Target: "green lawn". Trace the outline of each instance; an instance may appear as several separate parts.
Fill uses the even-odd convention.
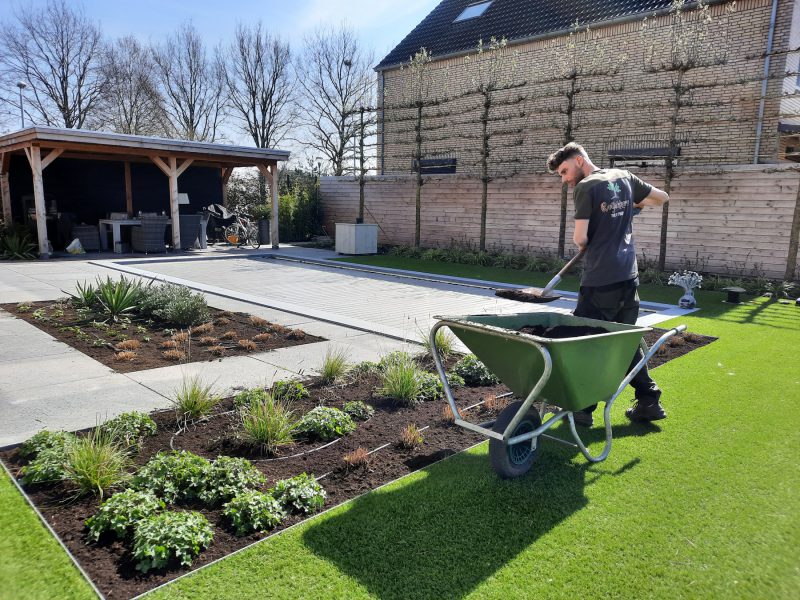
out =
[[[624,394],[613,410],[615,442],[608,460],[592,467],[574,450],[546,441],[530,475],[515,481],[499,481],[489,468],[486,443],[347,504],[160,590],[152,596],[162,598],[464,598],[794,598],[800,586],[800,464],[798,460],[800,413],[800,308],[760,300],[736,307],[722,303],[722,293],[698,292],[701,311],[670,323],[685,322],[691,331],[720,337],[718,341],[654,370],[670,418],[656,426],[630,425],[623,415],[631,394]],[[32,560],[19,542],[9,548],[23,571],[44,570],[41,556]],[[643,287],[642,296],[650,301],[676,301],[680,289]],[[589,435],[595,454],[602,448],[602,432],[597,428]],[[526,273],[523,283],[542,284],[549,276]],[[16,577],[13,597],[24,597],[27,590]],[[499,269],[487,269],[490,279],[509,281]],[[40,527],[30,544],[48,544]],[[85,590],[72,580],[63,589]],[[14,521],[32,516],[17,509]],[[441,265],[438,272],[454,273],[451,265]],[[26,529],[15,526],[12,538]]]

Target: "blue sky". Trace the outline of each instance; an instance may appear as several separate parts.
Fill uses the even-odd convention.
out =
[[[289,1],[263,0],[190,0],[135,0],[127,3],[110,0],[85,0],[81,2],[67,0],[69,4],[83,5],[88,16],[100,22],[107,37],[118,37],[131,34],[144,41],[164,39],[187,19],[191,19],[211,47],[230,38],[238,22],[251,23],[260,20],[273,32],[288,40],[299,50],[304,34],[321,24],[336,24],[345,21],[357,31],[365,44],[374,49],[377,62],[390,51],[438,4],[440,0],[297,0]],[[24,4],[37,7],[46,5],[46,0],[27,0]],[[3,5],[20,6],[19,0],[0,0]]]

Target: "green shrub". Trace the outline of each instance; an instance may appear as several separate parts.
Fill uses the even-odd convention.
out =
[[[411,356],[408,352],[400,351],[394,351],[385,355],[379,360],[378,367],[381,371],[385,371],[389,367],[393,365],[400,364],[406,365],[407,364],[413,364],[413,360]]]
[[[166,323],[181,327],[186,327],[200,324],[209,320],[210,315],[207,303],[203,295],[195,292],[185,286],[168,284],[151,286],[147,289],[141,304],[141,310],[143,314],[154,317]]]
[[[332,383],[343,376],[348,371],[348,360],[349,354],[345,348],[333,348],[329,347],[326,351],[322,367],[320,371],[320,375],[323,383]]]
[[[346,413],[336,408],[330,407],[318,406],[305,414],[297,424],[297,431],[309,437],[327,441],[344,435],[354,430],[356,426],[352,418]]]
[[[154,496],[151,492],[128,489],[113,495],[101,505],[97,513],[85,522],[88,529],[88,539],[96,542],[104,532],[111,531],[118,538],[123,539],[132,534],[133,528],[138,521],[151,516],[165,508],[164,502]]]
[[[237,408],[244,408],[253,404],[263,402],[272,395],[269,391],[263,388],[252,388],[241,392],[234,396],[234,406]]]
[[[296,380],[277,380],[272,387],[272,393],[275,398],[288,402],[293,402],[308,398],[310,394],[304,385],[300,382]]]
[[[126,447],[136,446],[140,446],[144,438],[148,436],[154,436],[157,432],[157,425],[149,415],[145,413],[133,411],[131,412],[123,413],[101,425],[101,429],[108,432],[117,440]]]
[[[234,498],[224,506],[223,515],[230,523],[237,535],[244,535],[251,532],[269,530],[279,525],[285,515],[284,511],[281,505],[272,495],[254,491],[241,494]]]
[[[355,365],[350,369],[350,373],[357,376],[366,375],[370,375],[379,373],[380,369],[378,363],[371,361],[364,361]]]
[[[29,460],[36,458],[39,453],[47,449],[63,449],[66,444],[75,440],[75,435],[64,431],[56,431],[42,430],[21,444],[18,452],[21,457]]]
[[[65,462],[66,479],[74,483],[82,494],[95,493],[102,499],[106,491],[129,478],[128,467],[130,463],[128,454],[125,447],[109,432],[99,427],[86,435],[78,438],[66,447]]]
[[[374,414],[375,410],[372,406],[362,401],[352,401],[344,404],[343,411],[354,419],[362,421],[366,421]]]
[[[262,203],[258,204],[255,204],[250,207],[249,213],[253,220],[270,220],[272,217],[272,209],[270,204],[266,203]]]
[[[71,442],[67,442],[64,446],[58,447],[44,448],[37,453],[36,457],[20,469],[19,473],[20,481],[24,485],[51,483],[63,480],[67,477],[66,468],[66,452]]]
[[[180,387],[174,391],[170,401],[176,413],[176,420],[184,424],[209,415],[220,401],[220,397],[213,391],[213,384],[204,384],[198,375],[190,377],[184,376]]]
[[[453,369],[453,372],[463,378],[465,385],[472,387],[494,385],[500,382],[474,354],[469,354],[460,360]]]
[[[297,476],[287,479],[279,480],[271,491],[273,496],[288,513],[310,514],[319,510],[324,506],[326,493],[320,484],[310,475],[303,473]]]
[[[419,401],[426,401],[435,400],[441,397],[444,393],[442,383],[438,376],[432,373],[423,371],[418,371],[419,385],[419,392],[416,398]]]
[[[122,277],[117,280],[113,280],[108,276],[104,282],[98,276],[96,291],[97,302],[102,311],[113,321],[117,321],[138,311],[143,295],[143,289],[140,283]]]
[[[244,406],[240,409],[240,414],[243,436],[246,442],[259,449],[261,453],[274,454],[282,447],[293,443],[296,422],[286,400],[267,394],[263,400]]]
[[[138,521],[135,526],[133,545],[133,557],[136,561],[136,569],[145,573],[150,570],[166,567],[171,559],[178,559],[181,565],[190,566],[193,560],[213,539],[213,531],[207,519],[199,512],[166,512]]]
[[[139,490],[150,491],[158,497],[169,503],[199,499],[201,494],[206,487],[211,466],[210,462],[204,458],[184,450],[167,453],[159,452],[144,465],[137,470],[132,479],[132,488]]]
[[[221,502],[225,502],[238,495],[256,489],[266,481],[263,475],[248,459],[220,456],[211,465],[206,480],[206,484],[200,492],[200,500],[209,505],[215,505]]]
[[[386,362],[381,375],[382,385],[378,392],[393,399],[398,403],[405,406],[410,406],[417,402],[421,390],[422,380],[419,370],[406,353],[405,358],[399,355],[397,360]]]

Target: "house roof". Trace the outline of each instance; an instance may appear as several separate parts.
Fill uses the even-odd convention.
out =
[[[494,0],[482,16],[457,22],[453,22],[467,6],[478,3],[482,0],[444,0],[376,66],[376,70],[380,71],[407,63],[413,55],[423,47],[427,49],[434,60],[475,50],[479,39],[486,41],[493,37],[513,42],[557,35],[568,32],[577,20],[581,26],[613,22],[626,19],[640,18],[649,13],[661,12],[669,9],[672,0]]]
[[[276,161],[288,160],[290,152],[281,150],[238,146],[152,137],[76,129],[67,129],[38,126],[35,126],[0,136],[0,153],[16,151],[35,143],[47,148],[63,148],[77,153],[105,154],[125,156],[158,156],[169,155],[216,163],[224,163],[233,166],[248,166]]]

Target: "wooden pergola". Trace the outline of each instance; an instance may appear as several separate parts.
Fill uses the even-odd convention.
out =
[[[271,236],[273,249],[278,247],[278,214],[277,163],[288,159],[290,153],[286,151],[140,136],[73,129],[63,129],[37,126],[0,136],[0,191],[5,222],[11,222],[11,203],[9,179],[9,167],[12,154],[25,154],[31,167],[40,258],[49,258],[46,219],[45,194],[42,172],[59,157],[89,160],[111,160],[124,162],[126,203],[128,214],[132,215],[133,207],[130,163],[134,162],[151,161],[167,176],[173,242],[176,248],[180,246],[180,227],[178,193],[178,179],[191,165],[217,168],[221,170],[223,197],[227,195],[227,183],[235,167],[257,167],[264,177],[271,191],[272,205]]]

